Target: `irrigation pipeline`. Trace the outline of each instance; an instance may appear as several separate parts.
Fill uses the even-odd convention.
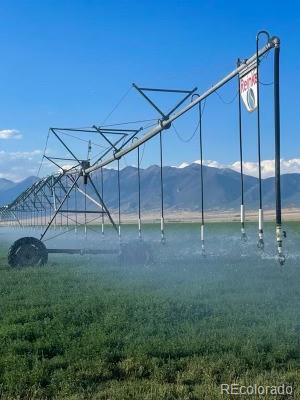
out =
[[[164,130],[169,128],[174,121],[205,99],[247,68],[247,67],[256,62],[258,68],[258,60],[273,48],[275,53],[274,58],[274,103],[275,125],[275,182],[276,204],[276,229],[277,251],[279,261],[282,265],[285,260],[282,248],[282,234],[281,211],[281,197],[280,174],[280,115],[279,92],[279,59],[280,41],[278,37],[273,37],[268,40],[266,45],[258,50],[258,39],[257,42],[257,48],[255,54],[248,59],[243,61],[238,67],[194,100],[180,110],[164,119],[160,120],[158,124],[147,132],[140,138],[130,145],[118,151],[112,156],[107,158],[87,169],[87,173],[91,172],[105,166],[127,154],[156,135]],[[261,171],[259,180],[260,180],[259,223],[259,239],[258,244],[261,248],[263,244],[263,221],[262,202],[261,179]],[[259,110],[258,113],[258,148],[260,149],[260,137]],[[261,169],[260,151],[259,152],[259,172]],[[258,33],[258,38],[261,33]]]
[[[86,174],[91,172],[107,165],[127,154],[159,133],[164,130],[169,128],[174,121],[194,107],[203,100],[209,96],[224,85],[231,80],[250,65],[256,60],[257,55],[256,53],[245,61],[238,67],[226,76],[225,77],[183,108],[177,112],[169,116],[168,118],[160,120],[158,124],[147,132],[140,138],[126,147],[114,153],[114,155],[103,160],[86,169]],[[273,37],[267,44],[258,51],[258,56],[259,58],[266,53],[275,47],[279,40],[277,37]]]
[[[107,208],[103,202],[103,167],[117,160],[118,164],[118,190],[119,224],[118,233],[120,238],[121,230],[120,165],[120,159],[135,149],[138,149],[138,160],[140,165],[139,147],[154,137],[159,133],[160,153],[160,177],[161,199],[161,238],[163,243],[165,239],[164,232],[164,215],[163,166],[162,132],[170,128],[173,122],[197,105],[199,109],[199,127],[201,170],[201,235],[202,245],[204,251],[204,214],[203,175],[201,109],[202,101],[206,100],[211,94],[215,93],[227,83],[256,63],[257,71],[257,92],[258,96],[257,115],[257,129],[259,176],[259,237],[258,246],[263,249],[263,224],[262,201],[260,137],[259,71],[259,64],[260,58],[267,54],[270,50],[274,48],[274,94],[275,150],[275,182],[276,204],[276,234],[278,258],[282,265],[285,260],[282,248],[281,207],[280,164],[280,115],[279,92],[279,56],[280,42],[277,37],[268,38],[267,44],[259,50],[258,47],[260,34],[267,34],[263,30],[257,35],[256,44],[256,53],[248,59],[241,62],[236,68],[217,83],[195,98],[183,108],[179,109],[185,100],[195,92],[196,88],[191,91],[180,91],[188,94],[174,109],[165,115],[156,107],[162,116],[156,125],[148,129],[144,135],[138,138],[137,134],[142,130],[123,130],[120,139],[112,144],[103,134],[100,128],[93,126],[93,132],[96,131],[108,141],[111,147],[102,157],[92,165],[88,162],[81,162],[64,143],[56,133],[54,128],[50,128],[53,133],[78,164],[67,171],[63,170],[58,180],[64,175],[77,175],[71,187],[67,190],[41,238],[42,239],[62,206],[69,196],[70,191],[76,186],[80,175],[90,179],[90,173],[99,169],[101,170],[102,188],[102,198],[91,181],[93,187],[104,209],[115,229],[115,224],[111,217]],[[241,210],[242,236],[244,232],[244,192],[242,139],[241,104],[239,95],[239,125],[242,199]],[[173,91],[169,90],[140,88],[134,85],[153,106],[153,102],[144,94],[142,90]],[[128,132],[129,137],[118,149],[116,145],[123,140]],[[139,232],[140,230],[140,175],[139,177]],[[135,142],[131,139],[136,137]],[[103,219],[102,221],[102,232],[103,230]]]

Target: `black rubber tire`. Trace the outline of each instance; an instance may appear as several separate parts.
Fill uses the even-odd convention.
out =
[[[46,264],[48,260],[48,254],[47,249],[43,242],[36,238],[32,237],[24,237],[15,241],[10,248],[8,254],[8,262],[9,266],[14,267],[23,267],[41,265],[39,266]]]
[[[144,242],[140,240],[130,242],[121,244],[120,262],[125,265],[150,265],[153,261],[153,255],[152,250],[150,246]]]

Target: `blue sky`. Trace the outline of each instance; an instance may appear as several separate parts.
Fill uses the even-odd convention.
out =
[[[262,28],[280,36],[282,43],[281,64],[282,146],[282,157],[288,159],[298,158],[300,151],[299,125],[297,119],[299,111],[298,93],[300,88],[298,76],[300,65],[299,41],[300,35],[300,7],[296,1],[282,2],[267,1],[238,2],[218,1],[95,1],[91,0],[55,1],[4,1],[0,2],[0,52],[1,56],[0,101],[0,130],[17,130],[16,138],[0,140],[0,176],[16,179],[33,174],[37,167],[45,142],[49,126],[73,127],[100,124],[133,82],[146,86],[185,88],[198,87],[200,93],[234,68],[237,57],[247,57],[255,52],[255,33]],[[215,95],[207,101],[203,124],[204,133],[204,158],[228,165],[238,160],[237,122],[237,102],[225,106]],[[183,144],[172,129],[165,133],[164,164],[177,165],[185,161],[190,162],[199,158],[197,136],[189,144]],[[151,118],[156,115],[132,89],[123,103],[105,123]],[[263,86],[262,91],[262,154],[264,159],[273,159],[272,86]],[[244,114],[245,158],[249,161],[256,162],[255,115]],[[189,137],[196,124],[196,112],[175,124],[182,137]],[[156,139],[145,148],[144,167],[159,161],[158,144]],[[272,81],[272,55],[263,62],[261,79],[266,82]],[[219,92],[227,100],[233,98],[236,92],[236,81]],[[155,98],[163,106],[170,106],[176,99],[169,96]],[[54,141],[49,148],[53,155],[60,151]],[[132,154],[125,162],[133,165],[136,156]]]

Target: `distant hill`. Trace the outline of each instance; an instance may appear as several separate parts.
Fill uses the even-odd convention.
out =
[[[182,168],[165,166],[163,170],[164,184],[164,200],[165,208],[171,210],[183,210],[196,211],[200,209],[200,165],[195,163]],[[223,169],[204,166],[204,188],[205,208],[211,210],[238,210],[241,200],[240,185],[240,174],[230,169]],[[141,169],[141,205],[143,210],[154,211],[160,209],[160,169],[156,164],[145,169]],[[137,168],[129,166],[120,171],[121,181],[121,204],[123,212],[129,212],[136,211],[138,204],[138,181]],[[282,207],[300,207],[300,174],[282,174]],[[36,181],[36,177],[31,176],[21,182],[15,183],[5,179],[0,179],[0,204],[4,205],[14,200],[19,194]],[[117,179],[117,171],[112,169],[104,169],[104,199],[109,208],[117,210],[118,204]],[[256,209],[258,205],[258,179],[250,176],[244,176],[245,202],[248,208]],[[274,207],[274,178],[263,179],[263,201],[266,208]],[[94,182],[100,190],[100,172],[96,171],[93,175]],[[91,192],[89,186],[86,191]]]
[[[0,191],[3,192],[8,190],[14,187],[15,185],[15,183],[7,179],[1,178],[0,179]]]
[[[184,168],[168,167],[163,167],[164,187],[164,201],[166,209],[175,210],[199,210],[201,193],[200,184],[200,164],[190,164]],[[240,177],[239,173],[230,169],[223,169],[204,166],[204,200],[206,209],[215,210],[226,210],[239,208],[241,200]],[[141,170],[141,205],[144,210],[158,210],[160,206],[160,168],[155,165]],[[133,167],[126,167],[121,172],[121,203],[123,211],[136,211],[138,201],[137,168]],[[282,178],[282,207],[300,207],[300,174],[284,174]],[[104,197],[109,207],[116,209],[118,204],[117,189],[117,172],[113,170],[106,170],[104,174]],[[258,178],[244,175],[244,192],[247,208],[257,208],[258,202]],[[263,180],[262,185],[264,206],[273,208],[275,203],[274,177]],[[96,173],[95,181],[100,180]]]
[[[35,182],[39,179],[38,178],[33,176],[31,176],[19,182],[13,182],[9,180],[5,179],[0,179],[0,205],[4,205],[9,203],[12,201],[20,194]]]

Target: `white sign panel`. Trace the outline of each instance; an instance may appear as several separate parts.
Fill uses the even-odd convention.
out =
[[[253,69],[244,75],[240,77],[240,91],[243,102],[246,108],[249,112],[253,112],[257,107],[257,101],[258,103],[257,94],[257,68],[253,68]]]

